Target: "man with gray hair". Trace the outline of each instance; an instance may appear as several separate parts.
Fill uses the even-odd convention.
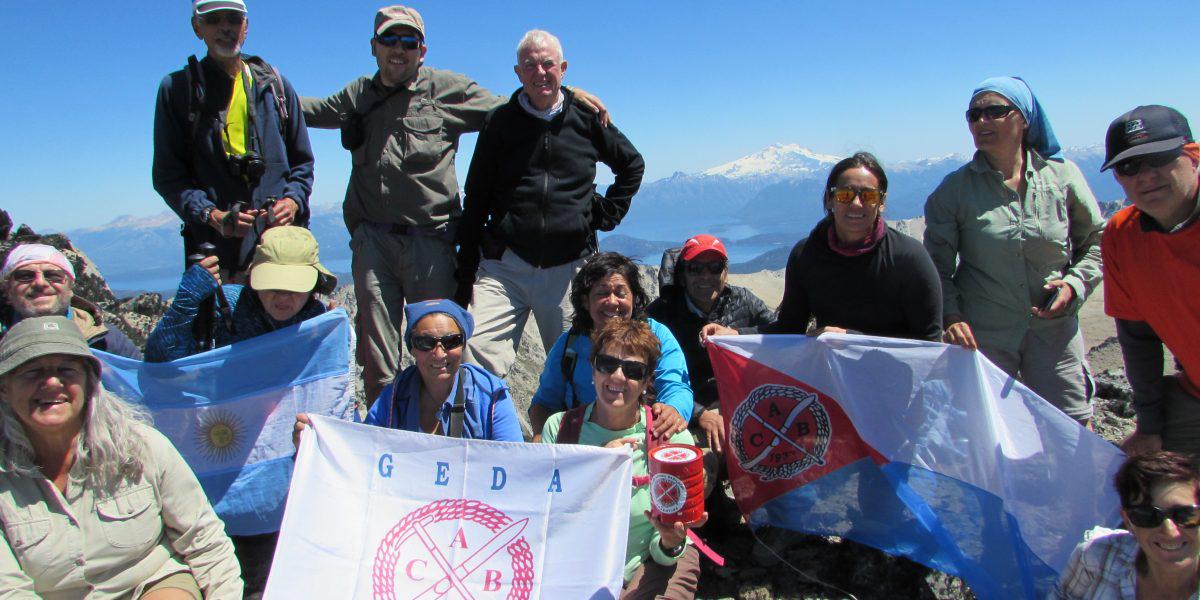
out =
[[[580,107],[575,93],[561,85],[567,66],[559,39],[547,32],[533,29],[518,44],[515,72],[522,85],[506,104],[496,109],[480,134],[466,180],[463,218],[460,224],[456,300],[463,306],[473,298],[472,311],[478,325],[469,344],[474,360],[498,376],[505,377],[515,360],[516,351],[530,313],[535,317],[545,350],[550,348],[566,326],[569,315],[567,294],[573,277],[588,256],[597,251],[596,230],[612,231],[628,211],[644,172],[644,160],[627,138],[614,126],[603,127],[598,116]],[[606,164],[615,174],[615,182],[601,196],[594,185],[597,161]]]
[[[342,145],[353,154],[349,185],[343,206],[345,224],[351,235],[352,269],[357,308],[358,355],[368,404],[373,402],[381,389],[395,377],[400,361],[400,328],[405,303],[452,296],[455,288],[454,231],[461,213],[454,165],[460,135],[481,130],[488,112],[505,102],[464,75],[425,66],[426,28],[418,10],[394,4],[377,10],[370,44],[378,69],[372,77],[359,77],[328,98],[302,98],[302,109],[308,126],[316,128],[340,128]],[[579,94],[587,105],[607,118],[599,101],[588,94]]]
[[[75,271],[66,256],[52,246],[41,244],[21,244],[12,249],[0,269],[0,286],[3,290],[4,303],[0,308],[0,339],[16,323],[23,319],[47,316],[64,316],[71,319],[80,329],[91,348],[139,360],[143,355],[128,337],[117,329],[107,326],[100,317],[100,310],[90,302],[74,295]]]

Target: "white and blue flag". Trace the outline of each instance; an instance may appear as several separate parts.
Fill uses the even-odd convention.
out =
[[[147,363],[99,352],[95,353],[105,364],[103,379],[106,389],[124,398],[145,405],[152,413],[155,426],[172,441],[197,476],[209,500],[231,535],[252,535],[279,531],[293,465],[292,432],[296,413],[305,412],[348,420],[353,409],[350,358],[352,334],[346,311],[339,309],[284,329],[221,348],[165,363]]]

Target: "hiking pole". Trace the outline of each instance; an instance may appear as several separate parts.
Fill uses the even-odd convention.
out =
[[[232,334],[236,334],[236,328],[233,320],[231,307],[228,300],[223,292],[223,286],[218,280],[217,289],[215,293],[218,309],[226,329]],[[216,255],[216,247],[211,243],[206,242],[198,245],[198,249],[207,257]]]

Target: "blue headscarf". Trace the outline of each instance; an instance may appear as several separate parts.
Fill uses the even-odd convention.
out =
[[[406,347],[411,348],[411,339],[414,325],[428,315],[438,313],[444,314],[456,322],[462,333],[465,341],[469,339],[473,331],[474,324],[473,317],[465,310],[453,301],[446,299],[439,299],[407,304],[404,309],[406,322],[404,337]]]
[[[1027,83],[1019,77],[992,77],[981,82],[972,93],[972,99],[982,93],[993,92],[1004,96],[1019,110],[1029,126],[1024,137],[1026,144],[1044,158],[1061,158],[1061,147],[1046,116],[1045,112]]]

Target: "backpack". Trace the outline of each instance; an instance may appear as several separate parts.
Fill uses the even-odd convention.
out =
[[[242,58],[250,69],[252,78],[256,81],[263,81],[271,88],[279,118],[280,134],[285,133],[290,117],[287,107],[287,97],[282,77],[277,69],[258,56],[246,55]],[[189,91],[187,101],[187,119],[191,132],[189,142],[194,139],[200,120],[200,115],[206,99],[206,80],[196,55],[190,55],[184,70]],[[253,103],[253,98],[248,98],[248,102]]]
[[[679,258],[683,247],[676,247],[664,250],[661,260],[660,267],[658,274],[659,294],[661,297],[669,287],[683,283],[675,277],[679,274],[676,271],[681,262]]]

